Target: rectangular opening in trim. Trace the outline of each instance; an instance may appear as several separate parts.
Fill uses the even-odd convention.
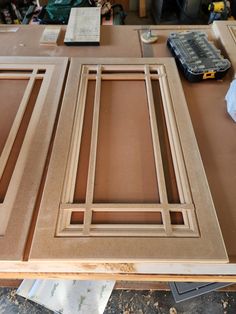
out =
[[[180,203],[179,195],[177,185],[172,155],[170,145],[166,119],[164,111],[162,97],[161,95],[159,81],[155,80],[151,80],[152,87],[154,103],[157,123],[158,131],[159,135],[161,152],[165,179],[167,194],[169,204],[170,203]]]
[[[37,79],[35,82],[28,101],[27,106],[22,119],[15,139],[12,147],[5,167],[0,180],[0,202],[3,202],[14,170],[15,166],[24,138],[25,134],[27,130],[30,119],[41,87],[42,80]],[[5,114],[2,115],[7,117],[8,110]],[[12,91],[12,87],[7,88]],[[20,92],[21,98],[22,96],[22,92]],[[17,110],[15,109],[15,115]],[[9,124],[11,120],[9,118]],[[16,105],[16,99],[15,102]],[[17,107],[17,105],[14,106]]]
[[[81,212],[75,211],[71,213],[71,220],[70,222],[72,225],[77,224],[83,224],[84,222],[84,212]]]
[[[0,118],[0,155],[1,155],[8,136],[20,104],[22,100],[28,81],[27,79],[22,80],[16,79],[9,80],[7,79],[0,79],[0,113],[1,111]]]
[[[116,211],[111,212],[107,211],[108,212],[94,211],[93,210],[92,219],[92,224],[154,224],[161,225],[163,224],[161,212],[133,212],[129,211],[115,212]]]
[[[145,81],[125,80],[108,80],[102,81],[98,133],[98,139],[94,194],[94,203],[160,203],[154,157],[147,100],[145,89]]]
[[[84,203],[86,198],[86,193],[88,173],[89,161],[90,150],[91,140],[92,127],[93,113],[94,104],[95,86],[95,81],[89,80],[88,82],[85,106],[85,110],[84,114],[82,134],[80,150],[79,155],[79,159],[77,173],[75,186],[74,197],[74,203]]]
[[[170,211],[170,216],[171,224],[174,225],[184,225],[183,213],[179,211]]]

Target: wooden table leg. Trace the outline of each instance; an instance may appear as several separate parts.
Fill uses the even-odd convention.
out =
[[[139,0],[139,17],[145,17],[146,15],[146,0]]]

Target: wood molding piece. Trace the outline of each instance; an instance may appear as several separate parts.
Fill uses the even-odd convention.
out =
[[[116,261],[151,261],[228,262],[227,256],[208,186],[174,59],[169,58],[155,59],[72,59],[52,155],[29,260],[39,260]],[[145,180],[152,176],[157,187],[150,196],[148,191],[154,187],[142,185],[148,169],[153,169]],[[77,197],[81,201],[74,201],[77,189],[83,186],[85,191]],[[122,172],[122,179],[118,189],[114,189],[120,174],[115,168]],[[116,89],[114,83],[127,88],[115,94]],[[149,134],[145,141],[140,142],[142,132]],[[126,119],[125,130],[118,125]],[[125,94],[128,88],[133,89],[134,93]],[[84,151],[86,147],[90,148],[85,158]],[[136,167],[131,174],[130,169],[134,163]],[[135,147],[143,147],[134,154]],[[84,178],[78,186],[76,182],[82,177]],[[90,128],[88,123],[91,123],[91,134],[86,133]],[[125,100],[125,108],[120,107]],[[112,179],[113,171],[117,176]],[[112,74],[112,81],[107,77]],[[141,192],[142,201],[138,200]],[[118,81],[114,80],[117,73]],[[139,81],[142,74],[143,81]]]
[[[76,273],[69,272],[65,273],[55,272],[46,273],[48,272],[4,272],[0,274],[0,278],[5,279],[54,279],[80,280],[100,280],[131,281],[145,282],[149,281],[154,282],[168,282],[172,281],[179,282],[223,282],[236,283],[236,275],[225,275],[221,276],[217,275],[178,275],[172,274],[168,275],[152,274],[144,274],[110,273],[88,273],[84,272],[82,273],[74,272]]]
[[[0,232],[1,236],[0,241],[0,259],[5,260],[22,260],[27,237],[38,191],[40,184],[57,111],[59,106],[60,99],[67,66],[68,58],[20,57],[0,57],[0,80],[9,86],[9,90],[13,89],[16,96],[20,87],[16,85],[18,81],[26,81],[26,86],[22,93],[21,102],[13,95],[15,106],[15,114],[11,121],[7,118],[13,109],[9,109],[4,113],[7,123],[2,124],[2,130],[6,135],[6,139],[3,145],[0,160],[0,189],[1,193],[0,214]]]
[[[170,291],[170,288],[168,282],[154,282],[150,281],[145,282],[125,281],[117,281],[115,285],[114,290],[143,290],[162,291]],[[234,284],[231,285],[217,290],[225,293],[225,291],[230,292],[235,292],[236,290],[236,285]]]

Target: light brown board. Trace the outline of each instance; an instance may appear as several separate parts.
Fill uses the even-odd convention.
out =
[[[234,21],[215,21],[213,24],[213,30],[215,33],[215,35],[221,43],[222,44],[224,53],[227,54],[230,59],[231,62],[235,73],[236,67],[236,22]]]
[[[72,59],[54,146],[30,255],[30,260],[45,260],[122,261],[193,261],[226,262],[227,258],[224,245],[197,146],[177,70],[173,59],[103,59],[93,60]],[[75,182],[79,180],[81,174],[85,181],[82,193]],[[83,127],[84,118],[92,129]],[[129,170],[133,160],[136,168]],[[140,135],[145,131],[147,140]],[[136,89],[132,91],[132,85],[137,83]],[[122,96],[126,105],[122,107]],[[121,129],[118,123],[125,123]],[[84,163],[84,167],[80,167],[80,162]],[[115,98],[121,97],[118,103]],[[149,167],[153,167],[151,173]],[[128,102],[127,93],[130,97]]]
[[[226,29],[226,25],[234,26],[236,21],[220,21],[213,23],[213,27],[208,25],[200,25],[162,26],[152,26],[153,34],[160,34],[158,43],[151,46],[147,56],[159,58],[165,56],[172,56],[166,45],[166,41],[170,32],[192,30],[197,29],[206,32],[209,38],[222,52],[224,56],[229,56],[233,66],[222,80],[209,80],[196,84],[190,83],[184,78],[180,71],[180,76],[184,92],[200,151],[204,166],[220,225],[230,262],[235,264],[236,248],[234,241],[236,219],[235,205],[236,199],[235,195],[236,177],[231,169],[236,169],[236,157],[235,159],[236,144],[235,140],[236,125],[227,112],[225,98],[227,91],[234,76],[234,71],[235,67],[233,61],[235,57],[235,52],[233,55],[234,43],[228,46],[232,52],[230,56],[229,49],[226,53],[226,38],[232,40],[232,37],[228,29],[220,38],[216,28],[218,24],[222,28]],[[145,57],[146,50],[144,46],[142,50]]]
[[[38,58],[30,57],[26,58],[22,57],[15,58],[11,57],[2,57],[0,60],[0,96],[1,118],[0,131],[2,135],[0,146],[0,253],[1,260],[22,260],[27,237],[44,166],[61,95],[67,64],[67,58]]]
[[[101,26],[101,35],[100,46],[80,46],[82,47],[74,46],[66,46],[64,43],[64,39],[66,30],[66,26],[61,25],[61,32],[57,42],[57,45],[51,46],[40,45],[40,40],[43,34],[44,29],[49,26],[43,25],[16,25],[20,29],[15,33],[8,33],[10,32],[1,33],[0,50],[0,56],[47,56],[56,57],[60,56],[73,57],[140,57],[140,51],[138,35],[133,26],[125,26],[125,30],[123,25],[111,27],[109,26]]]

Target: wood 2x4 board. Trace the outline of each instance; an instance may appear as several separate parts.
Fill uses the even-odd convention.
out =
[[[29,258],[32,261],[42,260],[113,261],[182,261],[227,262],[227,256],[195,138],[177,70],[173,59],[168,58],[156,59],[80,59],[72,58],[50,163],[48,171]]]
[[[0,121],[0,132],[1,136],[0,147],[0,254],[0,260],[22,260],[30,227],[31,221],[48,151],[55,120],[59,106],[68,60],[67,58],[19,57],[0,57],[0,106],[1,110]]]

